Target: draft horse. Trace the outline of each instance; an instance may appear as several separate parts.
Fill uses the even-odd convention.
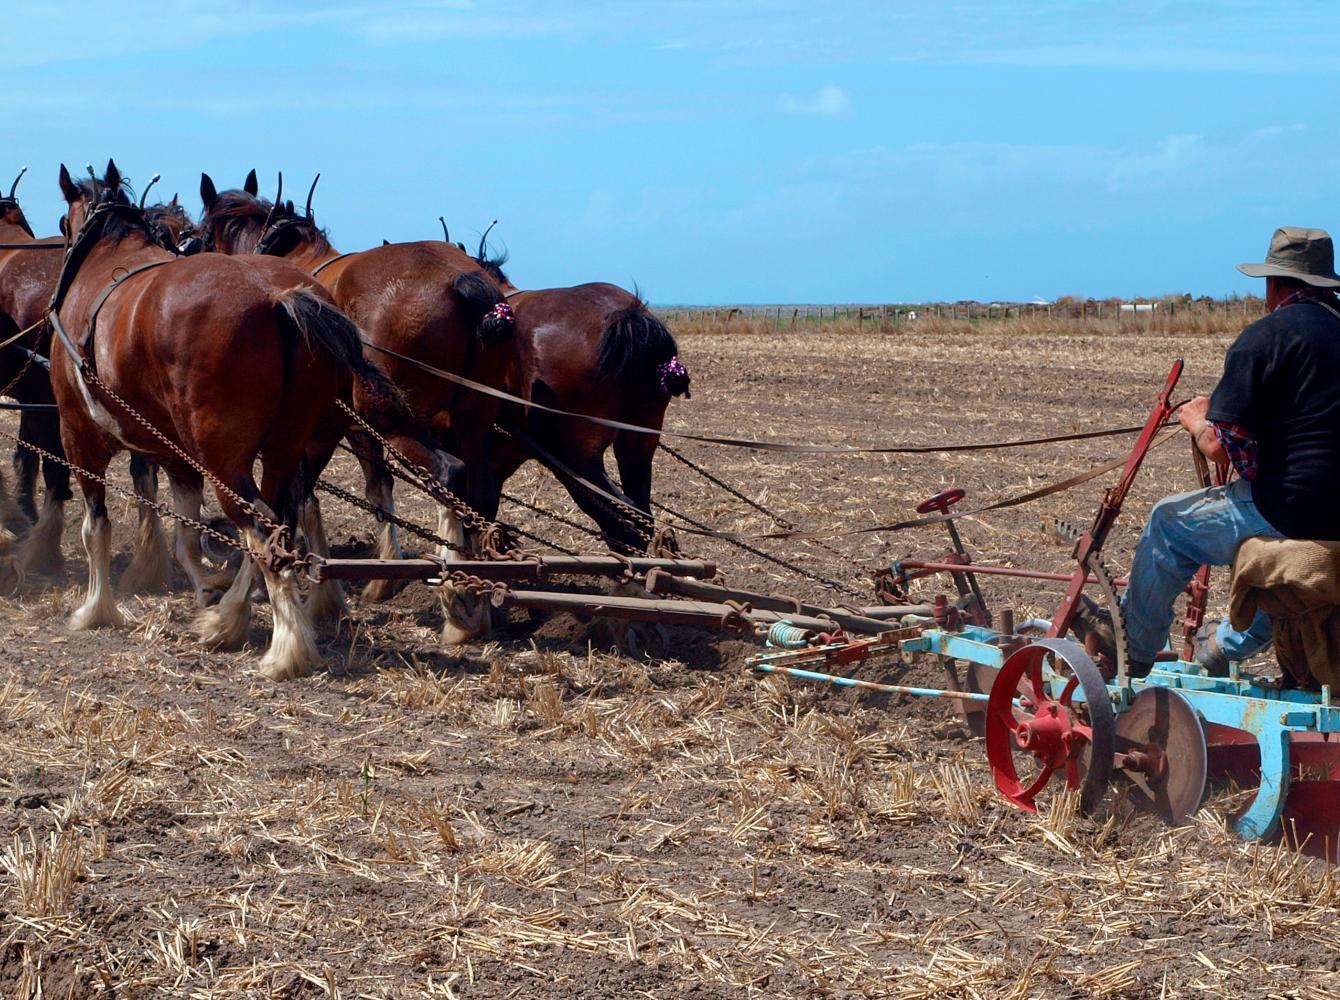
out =
[[[291,530],[312,478],[320,472],[309,446],[339,399],[351,399],[354,381],[390,410],[403,405],[382,374],[362,359],[357,330],[312,277],[282,260],[246,264],[214,253],[180,258],[161,248],[143,211],[134,205],[115,163],[109,161],[104,179],[74,181],[63,165],[60,174],[69,244],[52,303],[51,384],[60,407],[62,443],[77,473],[84,500],[83,539],[90,563],[86,598],[70,620],[74,629],[119,625],[123,619],[110,591],[110,525],[103,477],[114,454],[126,448],[157,461],[169,478],[177,514],[198,521],[207,478],[225,515],[236,525],[248,555],[219,604],[199,611],[195,631],[210,645],[238,645],[247,636],[253,575],[259,571],[269,591],[275,626],[260,671],[275,680],[306,674],[319,659],[309,613],[298,588],[298,565],[273,557],[284,532],[266,534],[272,524]],[[179,522],[176,552],[201,597],[204,587],[198,531]],[[259,459],[261,483],[252,476]]]
[[[24,247],[0,252],[0,343],[27,330],[27,334],[0,350],[0,385],[10,385],[8,394],[20,402],[55,405],[48,372],[51,329],[44,321],[63,263],[64,236],[36,239],[15,195],[21,172],[6,197],[0,199],[0,242]],[[34,507],[39,456],[32,448],[19,444],[14,452],[18,508],[27,522],[20,550],[22,565],[27,572],[58,572],[62,565],[61,546],[65,504],[72,496],[69,471],[58,459],[65,457],[59,431],[59,417],[56,411],[26,410],[20,418],[19,440],[41,448],[55,457],[40,460],[46,493],[40,516]],[[150,514],[151,508],[141,506],[140,528],[131,562],[119,581],[124,590],[136,591],[159,588],[167,583],[168,558],[159,520]],[[148,206],[144,211],[159,243],[169,250],[191,234],[193,223],[175,195],[169,203]],[[156,470],[150,461],[132,454],[131,473],[137,494],[152,500],[157,496]]]
[[[281,257],[310,271],[330,292],[340,307],[364,332],[368,358],[402,389],[416,423],[430,426],[444,454],[443,484],[487,519],[497,516],[498,496],[488,453],[499,402],[432,375],[402,360],[406,357],[489,385],[502,386],[511,358],[512,317],[497,284],[467,252],[438,241],[391,244],[360,252],[340,253],[317,225],[311,211],[311,192],[301,215],[279,192],[274,203],[260,199],[250,185],[219,193],[209,175],[202,175],[201,194],[204,210],[200,226],[204,248],[224,253]],[[363,469],[367,499],[385,511],[394,511],[393,482],[378,441],[356,430],[349,435]],[[486,609],[477,606],[467,615],[449,588],[443,588],[444,643],[462,642],[480,632]],[[439,505],[438,535],[450,543],[442,547],[443,556],[453,558],[467,548],[465,527],[451,507]],[[384,522],[378,536],[377,557],[389,559],[402,557],[396,526]],[[393,591],[388,581],[370,583],[364,594],[380,600]],[[403,452],[407,434],[397,427],[387,440]],[[362,415],[365,401],[356,389],[356,407]]]
[[[0,391],[21,403],[47,405],[55,404],[46,367],[49,331],[42,321],[61,266],[62,254],[55,249],[34,249],[41,246],[60,247],[63,237],[37,238],[15,196],[22,171],[0,202],[0,242],[24,248],[0,250],[0,343]],[[17,511],[10,502],[3,519],[26,534],[19,550],[22,564],[29,572],[57,572],[62,564],[60,547],[64,506],[71,496],[69,469],[51,458],[39,462],[46,490],[41,514],[36,509],[36,481],[39,469],[38,453],[19,445],[14,453]],[[58,414],[53,410],[24,410],[19,421],[19,439],[62,458]]]
[[[547,407],[660,430],[671,397],[690,394],[690,374],[680,358],[674,336],[637,295],[608,283],[519,291],[501,269],[506,257],[490,258],[483,238],[476,259],[502,286],[515,315],[515,364],[509,372],[507,392]],[[522,430],[545,454],[539,455],[516,434],[500,434],[493,446],[494,477],[500,488],[528,459],[539,458],[563,483],[578,506],[594,520],[613,547],[645,552],[652,534],[580,482],[584,480],[651,517],[652,467],[660,434],[631,432],[507,403],[500,417],[502,427]],[[612,446],[621,482],[617,487],[606,472],[604,456]]]

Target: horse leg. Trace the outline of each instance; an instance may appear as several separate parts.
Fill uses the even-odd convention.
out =
[[[251,618],[251,594],[254,576],[254,564],[250,554],[245,554],[231,583],[219,601],[211,607],[203,607],[203,565],[200,560],[199,531],[187,528],[179,522],[177,533],[177,558],[185,568],[189,560],[194,559],[195,571],[187,569],[188,576],[200,575],[202,582],[196,584],[198,606],[202,608],[196,616],[193,629],[202,642],[209,646],[221,648],[238,648],[245,642]],[[185,506],[189,509],[193,502],[197,518],[201,501],[201,490],[197,487],[192,491],[184,491]],[[183,494],[178,493],[177,485],[174,480],[174,505],[181,512]]]
[[[349,613],[343,589],[337,580],[310,584],[306,607],[309,615],[316,622],[338,622]],[[318,500],[315,495],[309,495],[299,506],[299,525],[306,540],[308,552],[323,558],[330,556],[330,550]]]
[[[197,474],[188,479],[169,478],[173,496],[173,506],[178,518],[175,529],[174,550],[176,560],[186,573],[194,590],[197,607],[203,609],[209,605],[212,594],[221,589],[231,590],[231,585],[224,588],[218,579],[207,573],[202,558],[200,529],[193,526],[183,519],[200,522],[203,501],[202,480]],[[248,560],[244,552],[243,564]]]
[[[83,483],[85,510],[82,528],[82,537],[88,558],[89,574],[87,593],[84,603],[72,616],[69,623],[72,629],[79,630],[123,625],[124,619],[112,596],[111,573],[111,528],[106,501],[106,487],[101,483],[88,480]],[[99,475],[105,473],[106,463],[100,468],[83,467]]]
[[[251,523],[242,529],[253,559],[260,570],[268,591],[273,618],[271,643],[260,663],[260,673],[274,682],[308,675],[320,659],[312,619],[302,598],[297,581],[297,568],[291,566],[283,569],[274,569],[266,556],[266,542]],[[253,502],[264,511],[263,502],[258,499]]]
[[[622,432],[615,439],[613,447],[618,468],[622,490],[638,509],[651,517],[651,489],[653,462],[659,439],[653,435]]]
[[[626,509],[638,506],[618,488],[607,475],[603,462],[603,452],[571,460],[560,455],[556,456],[571,471],[620,502],[598,496],[560,469],[553,470],[582,511],[595,521],[612,547],[638,553],[645,552],[651,538],[651,530]]]
[[[14,450],[13,465],[16,481],[15,487],[17,508],[9,508],[0,513],[6,523],[29,524],[37,519],[38,515],[35,504],[36,490],[36,481],[41,461],[37,453],[19,443]],[[36,414],[32,411],[22,411],[19,420],[19,440],[36,443],[34,431]]]
[[[21,560],[26,571],[47,574],[58,574],[64,567],[61,549],[65,504],[72,496],[69,482],[70,470],[55,461],[43,460],[41,464],[45,488],[42,509],[35,522],[25,537],[21,549]],[[63,454],[59,420],[54,414],[26,411],[20,423],[20,437],[54,454]],[[35,461],[25,472],[31,471],[32,475],[20,489],[26,492],[31,506],[37,465]]]
[[[122,590],[128,592],[141,592],[166,588],[170,571],[170,561],[163,524],[156,505],[159,493],[157,463],[133,452],[129,464],[136,494],[140,499],[138,506],[139,523],[136,544],[131,561],[120,580]]]
[[[348,438],[357,455],[364,476],[365,498],[388,514],[394,514],[394,480],[385,463],[383,448],[374,438],[362,431],[350,431]],[[376,558],[384,560],[396,560],[404,558],[397,526],[388,520],[379,523],[376,539]],[[402,582],[389,580],[372,580],[364,587],[363,595],[367,600],[382,601],[389,599],[403,586]]]
[[[491,626],[489,603],[478,595],[445,582],[439,586],[439,598],[444,614],[442,641],[443,645],[458,645],[478,640],[486,636]],[[447,561],[465,559],[466,545],[466,532],[460,517],[447,505],[438,505],[437,534],[447,542],[439,547],[438,556]],[[439,477],[445,487],[457,497],[464,497],[468,491],[468,477],[465,465],[459,459],[441,452],[444,463]]]

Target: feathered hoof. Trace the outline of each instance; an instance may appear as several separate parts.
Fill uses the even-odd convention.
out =
[[[74,612],[69,621],[69,628],[74,631],[81,631],[107,627],[119,627],[125,624],[124,616],[112,600],[106,600],[94,603],[87,602]]]
[[[489,602],[476,595],[457,594],[449,599],[444,599],[445,620],[441,636],[442,644],[448,646],[462,645],[481,641],[488,637],[492,624],[492,608]]]
[[[281,682],[309,676],[319,659],[315,649],[300,653],[294,650],[279,652],[273,647],[260,661],[259,670],[260,675],[274,682]]]
[[[404,582],[395,580],[373,580],[366,584],[362,591],[362,595],[365,600],[379,602],[390,600],[404,587]]]
[[[307,599],[307,612],[315,623],[337,623],[348,614],[343,588],[335,580],[313,585]]]
[[[25,579],[25,573],[23,565],[17,557],[10,555],[0,556],[0,594],[17,594],[22,587]]]
[[[119,580],[119,589],[125,593],[143,593],[160,591],[167,588],[170,570],[167,551],[164,547],[158,553],[138,550]]]
[[[236,649],[245,642],[250,618],[249,609],[240,609],[220,604],[203,609],[197,616],[193,625],[193,630],[202,643],[213,648]]]

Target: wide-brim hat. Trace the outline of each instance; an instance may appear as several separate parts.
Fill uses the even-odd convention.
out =
[[[1294,279],[1316,287],[1335,288],[1340,287],[1340,275],[1335,274],[1333,241],[1325,230],[1297,227],[1282,227],[1274,231],[1265,263],[1240,263],[1237,270],[1250,277],[1281,277]]]

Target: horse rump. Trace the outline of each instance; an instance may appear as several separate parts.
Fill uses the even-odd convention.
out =
[[[363,394],[363,411],[383,431],[393,426],[413,423],[414,419],[407,402],[399,387],[378,367],[366,358],[363,352],[364,339],[358,326],[342,312],[309,289],[301,288],[284,293],[276,302],[276,313],[281,327],[294,337],[327,353],[339,367],[350,372],[358,381]]]
[[[501,344],[509,340],[515,331],[512,312],[499,288],[481,272],[463,272],[452,280],[451,294],[461,305],[482,342],[487,345]]]
[[[688,370],[678,358],[676,341],[669,329],[655,317],[639,297],[630,304],[607,315],[604,333],[599,346],[597,365],[603,375],[644,384],[657,384],[670,396],[688,395],[690,381]]]

